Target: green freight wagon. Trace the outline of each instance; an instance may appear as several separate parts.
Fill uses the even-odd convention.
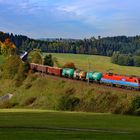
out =
[[[86,79],[86,80],[93,81],[100,81],[102,77],[102,73],[98,72],[87,72]]]
[[[65,68],[63,69],[62,70],[62,76],[66,77],[73,78],[74,74],[74,71],[76,70],[69,68]]]

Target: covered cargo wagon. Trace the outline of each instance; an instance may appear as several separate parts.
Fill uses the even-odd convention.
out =
[[[50,74],[58,76],[61,76],[62,70],[61,68],[54,67],[50,67],[49,65],[47,73]]]
[[[48,69],[48,66],[43,65],[39,65],[38,63],[37,67],[37,71],[45,73],[47,73]]]
[[[38,64],[32,63],[30,63],[30,69],[34,71],[37,71],[37,68]]]

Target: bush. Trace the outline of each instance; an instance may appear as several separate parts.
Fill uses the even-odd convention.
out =
[[[118,101],[118,95],[114,94],[109,91],[101,91],[103,92],[99,93],[95,99],[96,103],[96,111],[101,112],[112,112],[112,111],[117,103]]]
[[[78,104],[79,104],[80,100],[79,98],[74,96],[75,90],[74,88],[68,88],[70,89],[66,89],[66,91],[60,95],[59,100],[58,98],[58,102],[57,109],[60,110],[71,110],[71,111],[75,109]]]
[[[132,115],[133,113],[133,109],[132,104],[133,96],[135,95],[131,94],[117,94],[118,98],[118,100],[114,106],[114,110],[113,108],[112,113],[117,114],[121,114]]]
[[[13,106],[13,104],[8,100],[4,101],[3,100],[0,104],[0,108],[12,108]]]
[[[12,56],[8,57],[8,58],[5,62],[3,66],[3,77],[9,79],[13,79],[18,72],[19,67],[22,62],[19,56],[16,55]]]
[[[34,50],[30,52],[28,56],[28,61],[32,63],[43,64],[43,60],[42,57],[40,50]]]
[[[18,88],[21,84],[22,86],[22,83],[25,79],[27,77],[27,73],[29,69],[29,65],[26,63],[20,63],[17,74],[15,78],[15,84]]]
[[[25,85],[25,89],[30,89],[32,86],[32,84],[30,83],[26,83]]]
[[[34,103],[37,98],[35,97],[31,97],[27,98],[23,104],[23,106],[28,106]]]
[[[135,110],[133,114],[139,116],[140,116],[140,108],[136,110]]]
[[[78,106],[80,106],[79,110],[84,111],[91,112],[95,111],[96,103],[95,98],[93,97],[87,97],[89,98],[85,97],[87,98],[81,98],[80,101],[80,105]]]
[[[68,110],[73,111],[77,105],[78,105],[80,101],[79,98],[72,96],[62,95],[58,102],[58,106],[57,109],[60,110]]]
[[[117,114],[121,114],[132,115],[133,113],[133,109],[131,104],[127,98],[126,99],[120,100],[116,105],[114,108],[114,111],[113,109],[112,113]]]
[[[44,65],[53,66],[54,64],[52,57],[52,55],[50,54],[48,55],[46,55],[44,59]]]
[[[140,96],[136,96],[132,102],[132,107],[134,111],[140,108]]]
[[[140,67],[140,56],[135,56],[134,59],[134,65],[138,67]]]
[[[67,63],[62,67],[65,68],[71,68],[76,69],[75,64],[72,62],[68,63]]]

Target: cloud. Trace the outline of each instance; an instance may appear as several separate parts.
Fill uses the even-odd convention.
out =
[[[109,0],[88,0],[84,1],[79,0],[75,1],[70,1],[72,2],[64,5],[59,5],[57,8],[57,10],[61,11],[67,14],[67,15],[72,14],[80,19],[84,20],[83,21],[83,22],[88,23],[91,25],[98,20],[98,18],[100,15],[101,14],[108,9],[113,7],[112,4],[108,3],[111,1]]]
[[[139,13],[140,5],[140,1],[138,0],[107,0],[49,0],[0,0],[0,19],[1,27],[6,28],[12,29],[17,32],[22,30],[26,33],[28,31],[34,35],[41,36],[48,34],[53,36],[57,36],[61,35],[69,37],[84,37],[92,35],[99,35],[124,34],[128,34],[139,33],[139,27],[140,17]]]
[[[40,3],[36,0],[0,0],[0,5],[4,5],[8,9],[12,11],[18,13],[16,14],[29,13],[34,13],[34,11],[37,11],[42,9],[42,5],[40,5]]]
[[[76,18],[82,22],[94,28],[98,28],[99,30],[108,29],[112,27],[118,29],[121,27],[127,27],[127,29],[129,29],[128,27],[132,26],[131,22],[132,23],[134,19],[135,18],[140,18],[140,17],[138,14],[138,9],[140,8],[138,0],[134,0],[138,2],[136,3],[132,2],[131,0],[122,0],[124,1],[118,0],[114,0],[112,3],[112,0],[85,0],[87,1],[80,0],[76,0],[78,1],[70,0],[72,1],[66,4],[60,5],[59,5],[57,9],[63,12],[68,15],[73,15],[73,18],[76,19]],[[134,12],[134,11],[136,11],[135,15]],[[128,24],[127,25],[127,26],[124,25]]]

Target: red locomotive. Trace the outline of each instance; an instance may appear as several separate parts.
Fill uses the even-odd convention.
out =
[[[106,73],[102,75],[104,76],[101,78],[101,82],[104,83],[112,84],[113,85],[118,86],[131,88],[138,89],[140,88],[140,78],[133,76],[127,76],[121,75],[110,73]]]

